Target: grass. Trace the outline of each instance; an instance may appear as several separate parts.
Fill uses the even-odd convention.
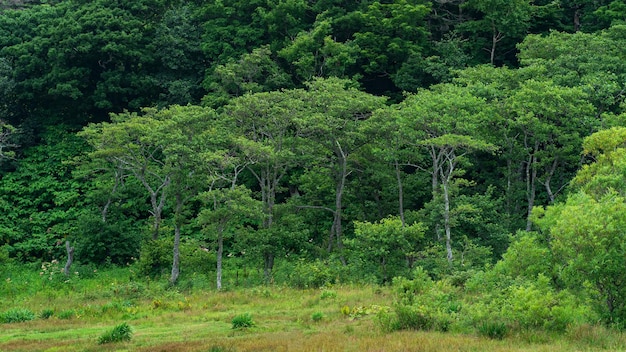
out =
[[[41,285],[38,276],[25,273],[0,282],[0,310],[21,309],[37,312],[47,310],[55,312],[46,319],[39,317],[29,321],[0,324],[0,351],[231,351],[434,351],[567,351],[626,350],[626,338],[620,333],[596,326],[581,326],[568,330],[566,334],[555,336],[530,331],[522,334],[509,334],[501,340],[485,337],[476,332],[447,332],[404,331],[385,333],[380,329],[375,313],[367,314],[392,304],[392,295],[387,289],[364,286],[337,286],[323,290],[299,290],[276,286],[228,290],[221,292],[210,290],[179,291],[159,282],[138,282],[129,278],[128,270],[116,270],[95,274],[92,278],[29,288],[25,281]],[[100,337],[123,323],[132,327],[132,339],[99,345]],[[253,317],[254,326],[246,329],[233,329],[233,320],[243,316]],[[63,319],[62,312],[72,312],[71,318]],[[11,289],[14,295],[6,295]]]

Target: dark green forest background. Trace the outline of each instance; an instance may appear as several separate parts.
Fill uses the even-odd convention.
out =
[[[222,267],[260,272],[266,281],[286,280],[302,287],[340,281],[385,283],[420,266],[434,278],[455,274],[458,280],[505,257],[508,275],[546,276],[557,289],[579,285],[584,277],[609,301],[606,314],[624,314],[625,288],[621,281],[626,254],[623,226],[626,167],[622,152],[625,143],[626,35],[626,0],[438,0],[360,1],[312,0],[248,1],[102,0],[0,1],[0,243],[5,260],[32,263],[66,258],[66,242],[75,248],[74,261],[87,265],[124,265],[136,262],[142,276],[167,277],[172,283],[195,272],[217,274],[220,288]]]

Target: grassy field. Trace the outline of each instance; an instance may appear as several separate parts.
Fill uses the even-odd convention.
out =
[[[50,282],[49,278],[34,274],[21,273],[18,277],[5,277],[1,285],[0,314],[17,308],[35,313],[34,320],[0,325],[0,351],[294,351],[563,351],[626,350],[626,339],[622,334],[599,327],[585,326],[572,329],[565,335],[553,336],[534,331],[508,336],[502,340],[490,340],[468,330],[444,333],[416,331],[385,333],[378,327],[376,312],[392,306],[393,296],[387,289],[374,287],[336,286],[323,289],[299,290],[282,287],[242,288],[220,292],[209,289],[170,289],[160,282],[136,282],[121,271],[115,273],[99,274],[90,279]],[[99,337],[117,325],[125,322],[133,328],[132,340],[125,342],[98,344]],[[233,329],[233,318],[248,314],[255,325],[248,328]]]

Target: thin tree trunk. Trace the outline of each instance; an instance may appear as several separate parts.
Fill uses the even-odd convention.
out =
[[[548,194],[550,201],[551,204],[555,202],[555,195],[551,188],[551,180],[555,172],[558,165],[558,158],[555,157],[551,166],[550,170],[547,175],[545,180],[544,185]]]
[[[346,263],[342,252],[343,248],[342,235],[342,204],[343,194],[345,187],[345,183],[348,175],[347,166],[347,154],[343,150],[340,144],[337,141],[338,151],[338,155],[340,159],[341,164],[341,168],[339,181],[337,185],[336,191],[335,210],[335,218],[334,222],[335,228],[335,238],[337,242],[337,248],[340,254],[340,258],[344,266]]]
[[[450,212],[450,203],[449,196],[448,181],[444,180],[442,183],[443,188],[444,204],[444,224],[446,239],[446,245],[447,259],[449,264],[451,264],[453,259],[453,255],[451,245],[451,235]]]
[[[272,270],[274,263],[274,257],[273,253],[269,252],[265,252],[267,253],[264,253],[264,274],[265,280],[268,284],[272,282]]]
[[[216,284],[217,290],[222,290],[222,269],[223,247],[223,238],[224,224],[220,223],[218,227],[218,244],[217,257],[216,280]]]
[[[395,170],[398,188],[399,215],[401,220],[402,228],[406,227],[405,226],[404,206],[403,205],[403,186],[402,181],[401,174],[398,162],[399,161],[395,160]]]
[[[70,268],[73,262],[74,249],[75,248],[70,246],[70,241],[66,239],[65,246],[66,244],[67,260],[64,269],[64,274],[69,277],[70,272]]]
[[[181,238],[180,229],[180,225],[176,223],[175,228],[175,234],[173,250],[173,261],[170,282],[172,285],[176,283],[180,273],[180,236]]]
[[[538,148],[538,142],[536,142],[534,149],[533,154],[529,156],[526,168],[527,197],[528,203],[527,212],[527,216],[526,231],[531,231],[532,227],[531,215],[536,195],[536,178],[537,174],[536,161],[536,155]]]

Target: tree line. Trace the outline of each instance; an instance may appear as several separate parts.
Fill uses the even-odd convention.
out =
[[[157,0],[127,1],[88,1],[4,2],[0,6],[0,210],[0,241],[11,257],[27,263],[61,257],[72,242],[78,262],[99,264],[125,264],[138,257],[144,275],[166,275],[173,284],[196,263],[214,261],[216,286],[221,289],[223,261],[238,259],[261,269],[267,282],[272,281],[276,261],[289,263],[298,271],[319,272],[320,264],[339,267],[349,277],[385,283],[420,266],[435,276],[481,268],[525,250],[556,253],[538,272],[565,286],[591,274],[615,310],[622,287],[611,287],[616,271],[601,272],[598,267],[617,268],[622,246],[619,231],[599,231],[590,244],[587,235],[601,228],[617,229],[623,181],[619,159],[623,144],[624,92],[626,81],[626,33],[623,1],[504,1],[500,0],[315,2],[301,0],[188,2]],[[613,255],[601,258],[595,267],[587,267],[599,246]],[[588,206],[594,215],[579,215],[577,224],[569,217]],[[200,259],[204,248],[210,249],[213,259]],[[510,272],[527,275],[529,269],[509,268]],[[571,270],[555,273],[560,264]]]

